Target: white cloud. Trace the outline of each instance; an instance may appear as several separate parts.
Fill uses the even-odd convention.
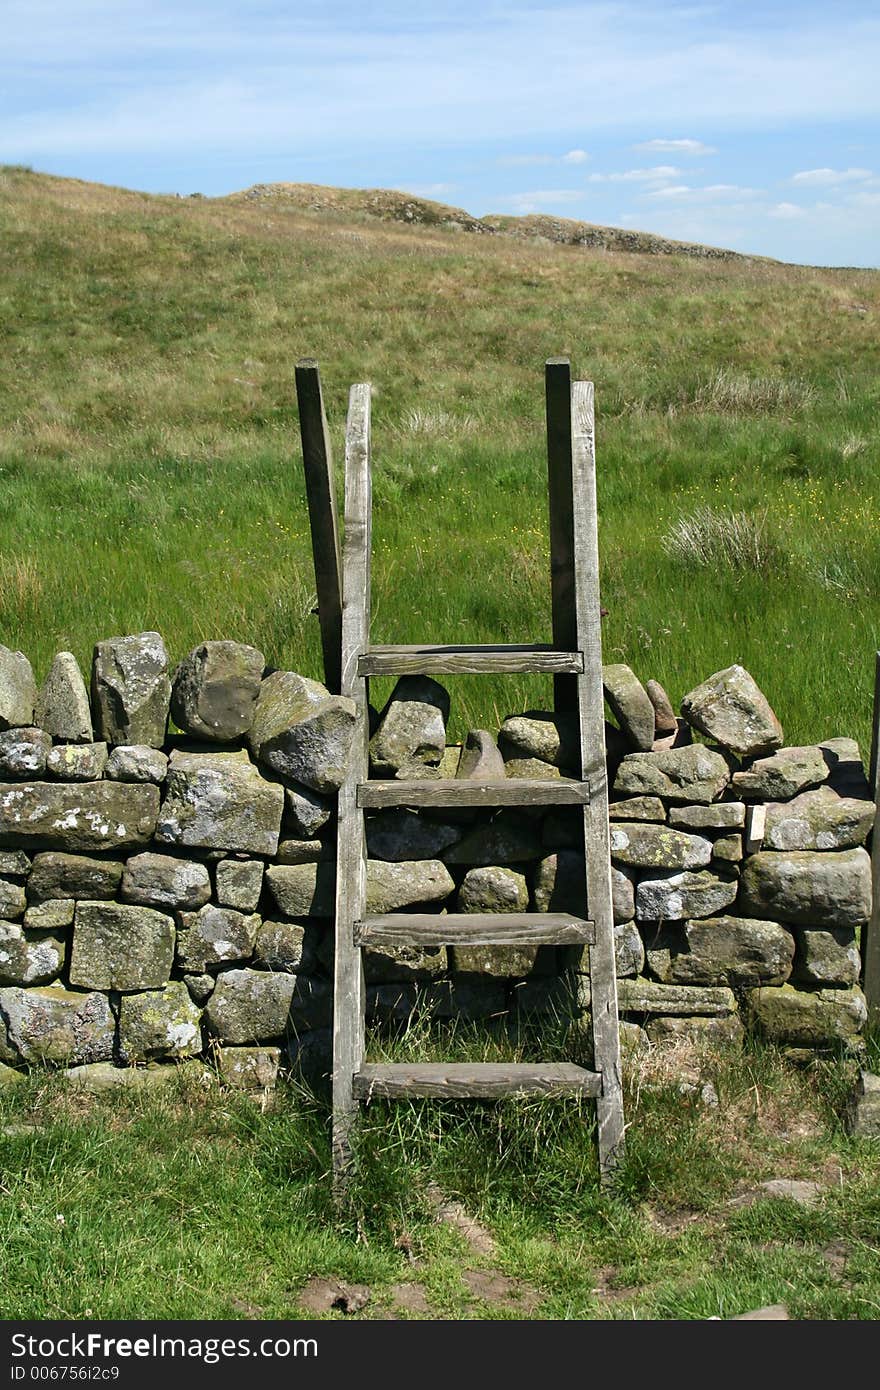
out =
[[[790,220],[800,218],[806,216],[806,209],[800,206],[787,201],[783,201],[770,208],[768,212],[768,216],[781,220]]]
[[[530,154],[526,153],[501,156],[497,161],[498,165],[511,167],[522,166],[551,165],[557,163],[576,165],[588,161],[591,157],[586,151],[579,149],[573,149],[562,155],[542,154]]]
[[[871,170],[860,168],[849,168],[845,170],[835,170],[827,167],[797,172],[791,178],[792,183],[811,186],[830,186],[846,183],[861,182],[869,180],[873,177]]]
[[[676,166],[667,165],[641,169],[636,169],[606,174],[600,173],[590,173],[589,182],[597,183],[602,182],[640,182],[651,183],[681,177],[684,171]]]
[[[717,153],[717,149],[698,140],[690,138],[674,139],[657,138],[634,145],[634,149],[646,151],[675,153],[688,156],[707,155]]]
[[[589,160],[590,156],[587,152],[581,149],[572,149],[562,156],[562,162],[568,164],[580,164]]]
[[[719,198],[726,200],[731,198],[742,199],[750,199],[756,196],[756,189],[732,184],[715,184],[701,187],[679,184],[659,187],[649,191],[645,196],[657,199],[689,199],[693,201],[713,201]]]
[[[671,185],[658,188],[650,192],[647,196],[654,198],[679,198],[692,194],[695,190],[687,185]]]

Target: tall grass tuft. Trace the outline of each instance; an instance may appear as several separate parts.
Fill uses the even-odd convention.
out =
[[[663,549],[672,557],[688,567],[711,567],[719,570],[748,571],[764,574],[784,569],[785,557],[777,542],[768,534],[768,517],[766,511],[755,513],[703,506],[694,511],[690,516],[680,517],[671,527],[662,540]]]
[[[698,385],[690,402],[697,410],[740,415],[755,414],[782,414],[807,407],[815,400],[815,389],[810,383],[800,378],[763,375],[759,376],[733,371],[722,367]]]

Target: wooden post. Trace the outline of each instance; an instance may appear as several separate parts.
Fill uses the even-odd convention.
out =
[[[296,364],[295,375],[316,586],[325,683],[331,693],[339,693],[341,688],[340,666],[342,613],[340,548],[331,450],[317,361],[303,358]]]
[[[343,558],[343,602],[341,629],[341,693],[356,702],[358,725],[344,781],[338,794],[333,1049],[333,1167],[337,1193],[342,1189],[350,1160],[350,1133],[357,1105],[354,1093],[354,1077],[364,1061],[365,987],[361,952],[354,939],[354,924],[365,916],[366,886],[366,852],[363,816],[357,804],[357,786],[368,778],[368,680],[358,676],[358,660],[369,643],[370,615],[371,493],[370,462],[370,384],[356,384],[351,387],[346,432],[345,465],[345,536]]]
[[[876,825],[872,833],[872,913],[862,941],[863,987],[867,1003],[870,1023],[880,1022],[880,826]],[[872,798],[876,806],[880,797],[880,652],[876,652],[875,677],[869,779]]]
[[[545,365],[545,381],[551,581],[552,627],[553,644],[558,648],[569,651],[579,649],[575,608],[575,554],[573,508],[571,388],[571,368],[568,358],[550,358]],[[575,709],[577,702],[577,686],[574,678],[556,675],[554,679],[554,707],[557,712]]]

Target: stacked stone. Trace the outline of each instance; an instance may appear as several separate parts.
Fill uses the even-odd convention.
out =
[[[162,637],[152,632],[100,642],[95,649],[90,698],[74,656],[61,653],[39,692],[24,655],[0,647],[0,1063],[6,1068],[42,1064],[64,1065],[80,1080],[108,1084],[108,1068],[139,1081],[131,1065],[212,1055],[224,1079],[242,1086],[265,1085],[278,1069],[281,1045],[301,1030],[330,1023],[330,987],[319,948],[333,910],[332,815],[356,724],[353,703],[292,672],[265,671],[265,658],[255,648],[232,642],[204,642],[171,675]],[[287,864],[301,865],[318,885],[303,922],[290,911],[282,878]],[[169,715],[181,733],[168,735]]]

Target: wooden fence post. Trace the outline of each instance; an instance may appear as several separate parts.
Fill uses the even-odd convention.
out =
[[[880,827],[875,825],[872,835],[872,913],[862,944],[863,972],[863,987],[868,1007],[869,1021],[876,1022],[880,1019]],[[869,780],[872,798],[876,805],[880,796],[880,650],[875,657],[875,679],[872,724],[872,739],[869,770]]]
[[[341,692],[342,599],[340,546],[331,449],[323,400],[318,365],[314,359],[302,359],[296,364],[295,375],[316,586],[324,670],[324,683],[333,695]]]

